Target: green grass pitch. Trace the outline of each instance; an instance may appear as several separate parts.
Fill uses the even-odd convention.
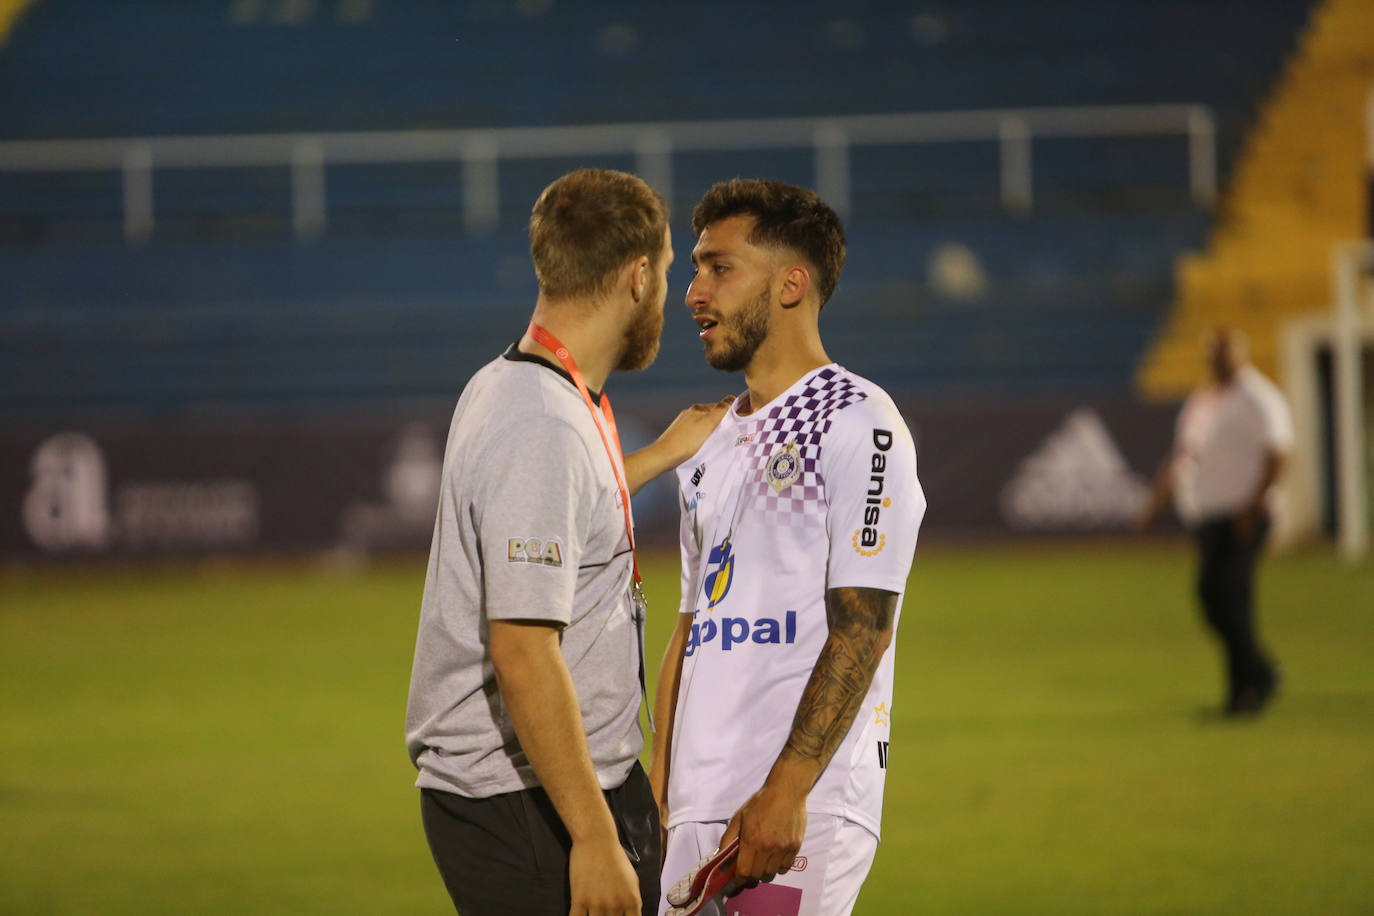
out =
[[[1374,567],[1349,570],[1324,554],[1293,555],[1266,564],[1261,589],[1265,630],[1286,671],[1285,694],[1258,722],[1220,722],[1199,715],[1220,693],[1215,650],[1197,623],[1189,594],[1190,556],[1178,545],[1089,549],[1064,545],[922,550],[917,559],[902,618],[883,844],[857,910],[862,914],[1374,914]],[[40,573],[9,571],[0,576],[0,904],[3,914],[440,914],[450,910],[422,839],[401,723],[424,567],[412,561],[352,574],[301,564]],[[646,562],[652,602],[651,657],[659,653],[676,606],[676,558],[658,555]]]

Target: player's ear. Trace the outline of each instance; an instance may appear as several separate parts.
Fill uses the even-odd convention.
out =
[[[631,297],[636,304],[640,302],[648,282],[649,260],[647,256],[642,256],[631,260],[627,264],[629,290]]]
[[[801,264],[794,264],[784,269],[779,297],[780,304],[785,308],[794,308],[803,301],[810,286],[809,270]]]

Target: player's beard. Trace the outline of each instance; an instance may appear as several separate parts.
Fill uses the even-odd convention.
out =
[[[757,351],[767,338],[769,329],[770,287],[766,284],[755,298],[747,303],[733,316],[720,322],[719,327],[724,333],[720,345],[714,352],[708,349],[706,356],[709,365],[720,371],[733,372],[746,369]]]
[[[638,309],[624,332],[621,353],[615,367],[616,371],[635,371],[644,369],[653,363],[659,350],[664,321],[663,306],[664,292],[657,274],[652,274],[646,286]]]

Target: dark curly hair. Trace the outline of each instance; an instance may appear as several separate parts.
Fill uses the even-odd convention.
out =
[[[846,244],[842,223],[835,211],[813,191],[772,180],[736,178],[713,185],[694,208],[691,226],[698,235],[710,224],[737,215],[753,216],[756,222],[748,240],[754,245],[790,248],[803,256],[817,271],[815,279],[822,307],[829,300],[837,285],[846,257]]]

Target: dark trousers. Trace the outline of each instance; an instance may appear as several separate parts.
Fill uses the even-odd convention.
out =
[[[1236,517],[1226,516],[1209,519],[1197,527],[1196,534],[1200,555],[1197,583],[1198,595],[1206,621],[1221,641],[1225,656],[1228,684],[1228,706],[1233,708],[1240,702],[1266,697],[1275,685],[1275,668],[1261,646],[1256,631],[1253,596],[1255,569],[1271,525],[1267,517],[1261,519],[1244,535],[1238,532]]]
[[[572,904],[567,865],[572,842],[547,794],[539,788],[474,800],[445,791],[421,790],[421,816],[430,849],[457,911],[464,916],[567,916]],[[622,785],[604,793],[617,827],[620,841],[638,876],[644,916],[657,915],[660,892],[659,817],[646,774],[637,762]]]

